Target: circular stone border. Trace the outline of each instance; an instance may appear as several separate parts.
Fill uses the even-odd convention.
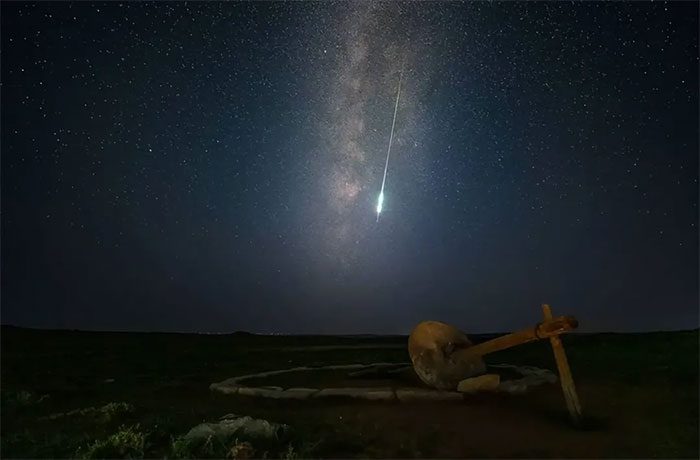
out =
[[[295,387],[286,389],[278,386],[269,386],[253,387],[242,385],[241,382],[250,379],[278,375],[287,373],[324,370],[352,370],[361,371],[394,368],[393,371],[400,371],[412,366],[408,363],[373,363],[368,364],[333,365],[314,367],[305,366],[238,376],[210,385],[210,390],[225,394],[261,397],[275,399],[301,400],[323,398],[346,397],[367,400],[391,401],[396,400],[403,402],[416,401],[448,401],[463,400],[467,394],[456,391],[447,391],[427,388],[411,387],[362,387],[316,388]],[[548,370],[530,366],[518,366],[506,364],[488,365],[487,368],[510,369],[521,374],[522,378],[514,380],[507,380],[500,383],[496,391],[514,394],[525,393],[529,388],[546,383],[554,383],[558,380],[556,375]]]

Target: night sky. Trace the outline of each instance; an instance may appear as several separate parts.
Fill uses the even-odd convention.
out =
[[[473,333],[514,330],[540,321],[540,303],[551,303],[556,313],[577,315],[583,331],[626,331],[697,328],[698,320],[698,3],[553,3],[107,3],[2,3],[2,94],[2,323],[29,327],[122,330],[307,333],[407,333],[419,320],[440,319]],[[381,220],[375,214],[402,62],[403,83]]]

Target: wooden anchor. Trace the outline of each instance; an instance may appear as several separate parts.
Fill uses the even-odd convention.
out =
[[[424,321],[416,326],[409,337],[409,352],[414,369],[423,382],[438,389],[454,390],[461,380],[484,373],[486,368],[482,358],[484,355],[536,340],[549,339],[553,350],[568,411],[574,424],[579,425],[581,418],[581,408],[566,355],[559,336],[578,327],[578,321],[572,316],[553,317],[551,309],[547,304],[542,305],[544,320],[535,326],[490,340],[474,346],[464,333],[449,325],[438,321]]]

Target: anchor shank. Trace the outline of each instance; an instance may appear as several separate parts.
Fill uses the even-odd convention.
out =
[[[525,329],[487,341],[477,345],[459,349],[454,352],[455,358],[460,359],[469,359],[476,356],[481,356],[513,347],[522,344],[533,341],[557,336],[574,329],[579,325],[575,318],[568,316],[562,316],[552,319],[548,319],[533,327]]]

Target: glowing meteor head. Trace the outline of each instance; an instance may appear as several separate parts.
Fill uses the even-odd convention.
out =
[[[383,204],[384,196],[383,192],[380,192],[378,199],[377,209],[376,207],[377,214],[379,214],[381,213]]]

